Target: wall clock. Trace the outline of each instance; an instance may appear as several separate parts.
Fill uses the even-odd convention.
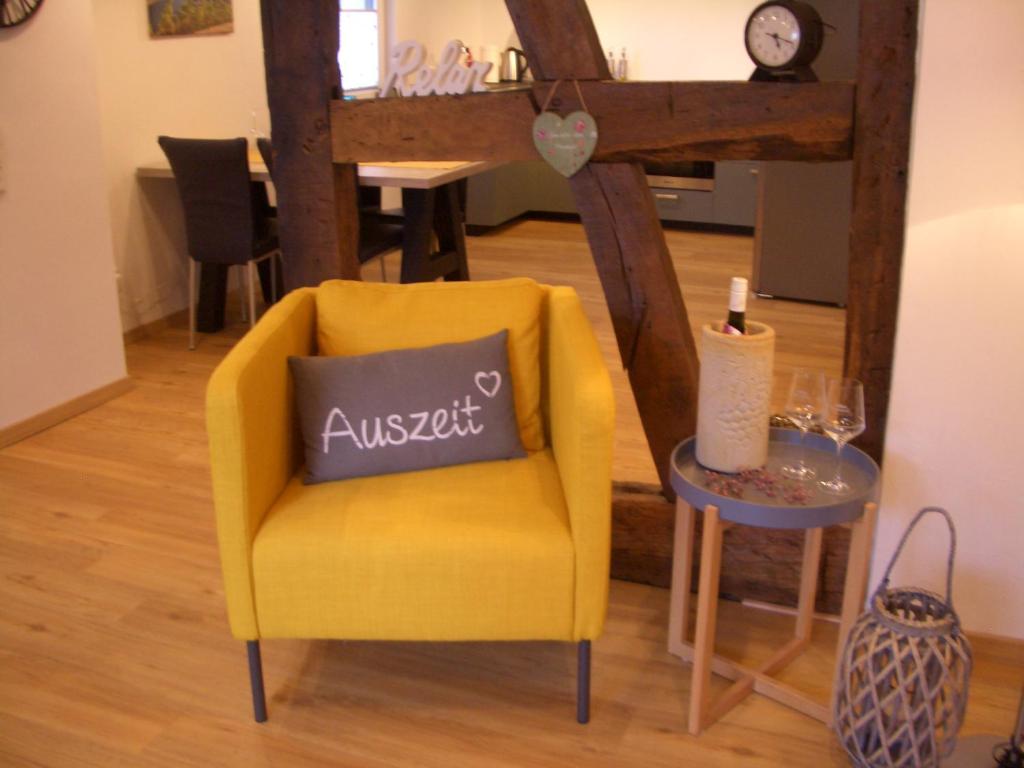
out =
[[[29,18],[41,7],[43,0],[0,0],[0,27],[6,28],[16,26],[24,22]]]
[[[799,0],[770,0],[756,7],[748,19],[745,30],[745,43],[748,54],[757,67],[750,79],[757,81],[813,81],[818,80],[810,66],[821,50],[824,24],[816,9],[807,3]]]

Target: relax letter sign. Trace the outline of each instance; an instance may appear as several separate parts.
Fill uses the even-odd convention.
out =
[[[460,44],[454,40],[448,42],[442,52],[438,66],[434,69],[424,65],[426,51],[423,45],[414,41],[405,41],[397,44],[392,48],[389,60],[388,71],[379,95],[386,98],[395,89],[401,96],[424,95],[455,95],[488,90],[483,80],[493,65],[489,62],[474,62],[469,68],[458,63],[461,50]],[[416,75],[410,84],[406,78],[410,75]]]

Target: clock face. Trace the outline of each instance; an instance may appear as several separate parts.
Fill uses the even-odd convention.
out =
[[[758,65],[768,68],[783,68],[793,60],[800,48],[801,38],[801,27],[799,21],[791,10],[782,5],[769,4],[761,7],[752,15],[748,22],[746,32],[746,40],[748,52]]]
[[[43,0],[0,0],[0,27],[11,27],[16,26],[27,20],[42,4]]]

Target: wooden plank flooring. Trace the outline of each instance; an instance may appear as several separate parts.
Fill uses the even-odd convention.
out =
[[[572,647],[555,643],[447,644],[267,641],[263,645],[270,720],[262,726],[252,722],[244,646],[228,633],[215,540],[202,409],[205,379],[244,328],[238,322],[221,334],[202,337],[196,352],[187,352],[185,328],[173,328],[128,346],[129,371],[136,385],[128,394],[0,452],[0,765],[7,766],[609,766],[843,766],[847,760],[824,726],[755,695],[697,739],[685,733],[690,670],[665,651],[669,596],[665,590],[613,581],[607,630],[594,645],[592,724],[583,728],[574,722],[575,658]],[[527,222],[469,243],[475,277],[521,274],[579,286],[612,362],[617,355],[581,231],[574,223]],[[695,319],[719,314],[729,275],[745,271],[750,238],[669,233]],[[1024,655],[1019,644],[979,642],[965,733],[1009,731],[1024,672]],[[791,630],[788,618],[722,602],[719,640],[725,652],[749,664],[765,659]],[[811,652],[782,678],[825,699],[831,675],[835,625],[818,622]],[[795,305],[773,308],[756,301],[750,315],[781,327],[786,312],[794,323],[841,337],[841,311]],[[628,479],[653,478],[633,411],[621,408],[617,469]],[[806,338],[786,349],[780,332],[780,363],[819,358]]]

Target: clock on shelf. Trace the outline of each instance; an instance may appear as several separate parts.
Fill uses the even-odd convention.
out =
[[[43,0],[0,0],[0,27],[5,28],[16,26],[24,22],[29,18],[41,7]]]
[[[745,43],[746,49],[756,68],[750,79],[754,81],[782,81],[799,82],[816,81],[817,77],[810,66],[821,50],[825,25],[816,9],[807,3],[799,0],[770,0],[758,6],[749,16],[745,29]]]

